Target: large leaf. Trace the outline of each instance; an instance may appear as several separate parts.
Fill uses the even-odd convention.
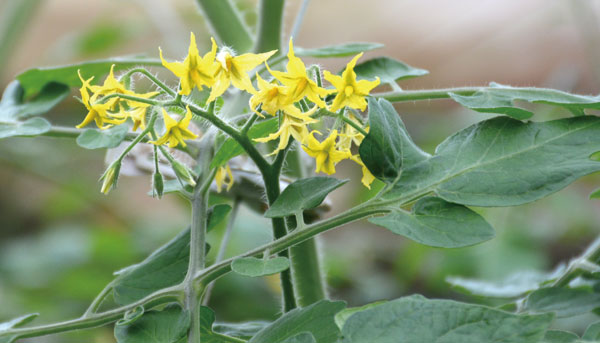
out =
[[[589,156],[600,149],[600,117],[584,116],[537,123],[526,123],[506,117],[498,117],[478,123],[454,134],[438,146],[434,156],[409,168],[405,168],[399,181],[391,192],[384,196],[388,199],[410,200],[433,191],[448,202],[477,206],[514,206],[534,201],[561,189],[580,177],[596,171],[600,170],[600,162],[590,160]]]
[[[338,57],[343,57],[358,54],[358,53],[377,49],[381,48],[385,45],[378,43],[371,43],[357,42],[355,43],[347,43],[336,45],[327,46],[319,48],[307,49],[299,47],[295,47],[295,54],[298,56],[303,56],[323,58]]]
[[[190,316],[188,312],[182,310],[179,305],[173,304],[160,311],[153,311],[147,312],[133,323],[125,325],[115,325],[114,334],[118,343],[184,343],[187,339],[187,333],[190,326]]]
[[[533,292],[529,295],[525,304],[525,308],[532,312],[555,312],[558,317],[568,317],[589,312],[600,307],[600,294],[592,292],[591,290],[577,288],[573,289],[569,288],[547,287],[549,288],[542,288]]]
[[[49,131],[51,129],[51,125],[46,119],[38,117],[34,117],[24,121],[4,122],[0,122],[0,138],[4,138],[16,136],[34,136],[42,134]]]
[[[589,341],[596,341],[600,340],[600,322],[595,322],[597,323],[590,324],[587,328],[585,332],[582,337],[582,339]]]
[[[231,269],[236,273],[244,276],[257,277],[270,275],[282,272],[290,267],[290,261],[285,257],[277,257],[270,259],[266,259],[250,257],[246,257],[244,258],[239,258],[234,260],[231,265]]]
[[[132,303],[160,289],[175,285],[183,281],[188,267],[190,236],[189,228],[183,231],[172,240],[157,250],[140,263],[129,267],[121,272],[115,281],[114,288],[114,297],[116,302],[121,305]]]
[[[311,333],[307,332],[302,332],[292,337],[288,338],[284,341],[281,343],[317,343],[314,337]]]
[[[17,77],[25,91],[26,97],[38,93],[47,84],[53,82],[59,83],[71,87],[77,87],[81,86],[81,82],[76,71],[80,70],[84,78],[96,77],[96,82],[99,82],[98,78],[108,73],[112,65],[115,64],[115,71],[117,71],[139,66],[162,66],[160,59],[137,57],[116,57],[114,58],[97,60],[62,66],[29,69],[17,76]]]
[[[128,129],[128,125],[119,125],[105,130],[91,129],[86,129],[77,137],[76,142],[81,147],[88,149],[113,148],[117,147],[127,136]]]
[[[420,296],[410,296],[385,303],[369,309],[354,314],[345,322],[342,332],[342,343],[398,343],[400,336],[403,343],[420,343],[424,342],[439,343],[474,343],[491,342],[514,343],[536,343],[540,341],[553,318],[552,314],[532,315],[518,315],[478,305],[469,304],[446,300],[430,300]]]
[[[0,121],[14,120],[43,114],[49,111],[64,99],[69,93],[69,88],[63,85],[55,83],[48,84],[41,89],[41,93],[30,99],[24,97],[24,90],[21,84],[15,80],[8,85],[3,94],[0,103]]]
[[[482,217],[465,206],[451,203],[435,197],[426,197],[419,200],[413,207],[412,214],[399,209],[385,216],[372,218],[368,220],[377,225],[382,226],[397,234],[404,236],[422,244],[436,247],[453,248],[469,246],[489,240],[495,236],[494,230]]]
[[[501,113],[522,120],[530,118],[533,114],[532,112],[515,105],[513,101],[520,100],[535,103],[541,103],[564,107],[576,115],[584,115],[584,109],[600,109],[600,97],[596,96],[590,96],[576,95],[552,89],[532,88],[520,88],[491,83],[489,88],[485,88],[470,95],[461,95],[450,93],[451,98],[460,104],[475,111],[486,113]]]
[[[211,163],[211,168],[215,168],[224,165],[232,158],[244,153],[244,148],[232,138],[227,138],[223,143],[215,155]],[[278,125],[278,118],[272,118],[270,119],[256,124],[248,130],[248,136],[252,141],[257,138],[265,137],[274,132],[277,131]]]
[[[371,79],[380,78],[381,82],[393,84],[397,81],[414,77],[425,75],[429,73],[427,70],[416,68],[397,60],[389,57],[379,57],[365,61],[355,66],[354,70],[359,78]]]
[[[253,343],[281,343],[290,338],[304,332],[310,332],[318,343],[332,343],[337,342],[339,335],[339,330],[336,325],[334,319],[335,314],[343,309],[346,305],[342,302],[334,302],[323,300],[303,308],[298,308],[286,313],[270,325],[259,332],[248,342]]]
[[[318,176],[298,180],[288,185],[281,193],[276,200],[265,213],[265,217],[269,218],[290,216],[304,210],[314,208],[321,204],[328,194],[344,184],[349,180],[339,180],[335,178]]]
[[[571,332],[554,330],[550,330],[546,332],[546,333],[542,342],[540,343],[574,343],[579,342],[579,337],[575,334]]]

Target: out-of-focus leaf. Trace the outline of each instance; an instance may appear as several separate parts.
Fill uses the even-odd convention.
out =
[[[346,308],[342,310],[335,315],[335,320],[336,324],[340,330],[342,329],[344,324],[349,317],[355,313],[377,306],[386,302],[387,301],[380,301],[372,303],[371,303],[358,307]]]
[[[377,225],[382,226],[395,233],[404,236],[422,244],[436,247],[453,248],[469,246],[489,240],[495,236],[493,228],[478,214],[463,205],[449,203],[439,198],[433,197],[426,197],[421,199],[414,205],[411,213],[400,210],[392,212],[382,217],[372,218],[368,220]]]
[[[284,341],[281,343],[317,343],[313,335],[309,332],[302,332],[292,337],[288,338]]]
[[[228,215],[232,208],[230,205],[224,204],[218,204],[211,207],[208,212],[208,218],[207,227],[206,231],[209,232],[222,222]]]
[[[265,213],[265,217],[269,218],[290,216],[304,210],[314,208],[321,204],[328,194],[344,184],[349,180],[340,180],[335,178],[318,176],[298,180],[293,182],[285,188],[270,207]]]
[[[525,308],[532,312],[552,312],[556,313],[558,317],[568,317],[589,312],[600,306],[600,294],[585,289],[577,288],[570,288],[549,287],[542,288],[533,292],[529,295],[525,304]]]
[[[133,323],[124,325],[115,324],[114,334],[118,343],[143,343],[156,342],[181,343],[187,341],[187,333],[190,326],[190,317],[189,313],[176,304],[173,304],[160,311],[153,311],[147,312]]]
[[[0,103],[0,120],[15,120],[43,114],[49,111],[64,99],[69,93],[69,88],[63,85],[55,83],[46,84],[38,95],[30,99],[24,98],[24,91],[19,81],[14,80],[8,85],[3,94]]]
[[[483,306],[463,303],[447,300],[430,300],[420,296],[409,296],[385,303],[353,314],[345,323],[342,332],[342,343],[386,343],[397,342],[400,336],[403,342],[454,342],[469,343],[492,342],[517,343],[527,343],[540,342],[553,318],[553,314],[531,315],[518,315]]]
[[[262,259],[251,257],[244,258],[239,258],[234,260],[231,265],[231,269],[236,273],[244,276],[255,277],[265,276],[279,273],[289,268],[290,264],[289,260],[285,257],[277,257],[270,259]]]
[[[538,123],[530,122],[526,123],[507,117],[498,117],[480,122],[453,135],[439,145],[434,156],[409,168],[405,168],[399,181],[390,192],[383,196],[387,199],[411,199],[421,194],[426,194],[433,191],[440,197],[450,202],[475,206],[514,206],[534,201],[557,191],[584,175],[600,170],[600,162],[591,160],[589,156],[598,150],[600,143],[600,117],[582,116]]]
[[[571,332],[555,330],[550,330],[546,332],[546,333],[541,343],[574,343],[578,342],[579,338],[577,335]]]
[[[600,188],[594,191],[589,195],[590,199],[600,199]]]
[[[582,337],[582,339],[586,340],[587,341],[596,341],[600,340],[600,322],[596,322],[588,326],[588,327]]]
[[[17,77],[25,91],[25,97],[40,92],[45,85],[52,82],[59,83],[71,87],[81,87],[81,82],[76,71],[80,70],[82,75],[86,79],[92,77],[96,77],[96,82],[100,82],[99,78],[104,75],[108,74],[112,65],[115,64],[115,72],[122,70],[140,66],[162,66],[160,59],[137,57],[116,57],[108,59],[97,60],[62,66],[52,67],[36,68],[30,69],[18,75]]]
[[[128,129],[128,125],[119,125],[105,130],[91,129],[86,129],[77,137],[76,142],[81,147],[88,149],[113,148],[117,147],[127,136]]]
[[[15,335],[3,334],[3,332],[11,329],[20,327],[27,324],[40,315],[37,313],[32,313],[34,314],[29,314],[18,317],[11,320],[7,322],[0,323],[0,343],[12,343],[19,337]]]
[[[534,116],[532,112],[517,106],[514,103],[515,100],[521,100],[533,103],[542,103],[562,107],[567,109],[575,115],[584,115],[584,109],[600,109],[600,97],[596,96],[590,96],[576,95],[552,89],[534,88],[520,88],[507,86],[496,83],[490,83],[490,87],[476,92],[471,95],[461,95],[450,93],[451,98],[460,104],[477,112],[490,113],[501,113],[520,120],[524,120]]]
[[[262,321],[250,321],[252,322],[232,323],[214,323],[212,328],[214,332],[230,336],[236,337],[241,339],[248,340],[261,330],[270,325],[270,322]]]
[[[379,43],[373,43],[358,42],[354,43],[347,43],[322,47],[319,48],[307,49],[295,46],[294,51],[297,56],[316,57],[320,58],[343,57],[358,54],[358,53],[378,49],[384,47],[384,45]]]
[[[76,43],[79,53],[84,55],[101,53],[114,48],[126,41],[127,39],[128,30],[126,24],[128,22],[121,22],[114,20],[109,22],[103,21],[100,23],[93,26],[82,34]]]
[[[5,122],[0,122],[0,139],[9,137],[18,136],[34,136],[42,134],[49,131],[51,128],[51,124],[44,118],[37,117],[35,118],[31,118],[25,121]]]
[[[427,70],[416,68],[397,60],[389,57],[376,57],[378,58],[370,59],[355,66],[354,70],[358,78],[373,79],[380,77],[381,82],[393,84],[400,80],[426,75],[429,73]]]

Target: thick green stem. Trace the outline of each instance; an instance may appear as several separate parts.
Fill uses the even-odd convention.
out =
[[[419,100],[441,99],[450,98],[450,93],[461,95],[471,95],[478,91],[486,89],[490,87],[461,87],[457,88],[436,89],[428,90],[409,90],[372,94],[372,96],[386,99],[392,102],[414,101]]]
[[[278,50],[278,54],[281,54],[282,21],[285,2],[285,0],[260,0],[259,5],[259,16],[256,42],[253,50],[258,53],[274,50]]]
[[[242,53],[248,51],[252,48],[253,40],[248,29],[242,19],[240,15],[230,0],[197,0],[200,9],[212,34],[224,44],[233,48],[238,52]]]
[[[312,304],[327,297],[325,284],[321,270],[316,240],[314,237],[290,248],[290,257],[291,267],[297,303],[301,308]]]

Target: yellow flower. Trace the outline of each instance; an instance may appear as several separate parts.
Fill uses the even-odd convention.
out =
[[[339,134],[340,138],[338,141],[337,146],[339,150],[350,150],[353,142],[357,146],[359,146],[364,138],[364,135],[353,127],[352,125],[346,124],[343,129],[343,131]],[[356,121],[354,116],[350,114],[349,118],[358,125],[362,125]],[[364,130],[368,132],[368,127]]]
[[[285,149],[288,145],[290,136],[297,140],[298,142],[302,142],[308,135],[307,125],[318,121],[309,116],[315,111],[310,111],[306,113],[298,115],[284,112],[282,116],[282,121],[279,129],[276,133],[270,134],[268,137],[253,139],[258,142],[267,142],[279,138],[279,143],[277,147],[270,155],[274,154],[281,150]]]
[[[359,155],[353,155],[349,158],[358,164],[362,167],[362,171],[363,177],[362,175],[361,183],[366,187],[370,189],[371,188],[370,186],[372,182],[373,182],[375,178],[361,160]]]
[[[130,91],[125,88],[124,84],[120,83],[114,76],[114,71],[115,63],[111,67],[109,74],[106,78],[102,86],[95,85],[93,86],[89,86],[90,90],[94,93],[100,95],[106,95],[115,93],[120,94],[134,94],[134,92]]]
[[[143,131],[146,127],[146,116],[148,108],[152,105],[146,104],[141,104],[136,107],[127,109],[123,106],[120,107],[120,111],[116,114],[114,116],[122,119],[131,118],[134,124],[132,130],[135,131],[139,128]]]
[[[295,56],[293,46],[292,40],[290,37],[288,55],[288,63],[286,67],[287,72],[274,71],[270,69],[271,74],[283,84],[289,88],[290,102],[295,102],[305,97],[312,102],[322,108],[327,107],[321,98],[330,93],[329,91],[317,85],[313,80],[308,77],[305,66],[301,59]]]
[[[316,171],[317,173],[321,171],[329,175],[334,174],[335,172],[335,165],[342,160],[352,157],[349,151],[337,151],[335,142],[338,135],[337,130],[332,130],[329,136],[323,142],[319,142],[314,136],[314,130],[305,138],[303,149],[307,154],[316,159]]]
[[[194,139],[199,137],[188,129],[192,116],[190,109],[187,106],[187,111],[184,117],[179,122],[168,115],[166,111],[162,109],[163,116],[165,127],[165,132],[162,137],[154,141],[149,142],[156,145],[161,145],[167,142],[169,147],[172,148],[180,144],[184,147],[186,146],[185,139]]]
[[[249,99],[250,108],[258,114],[262,116],[262,114],[256,111],[257,106],[262,103],[262,110],[272,115],[276,115],[278,110],[286,110],[293,113],[295,109],[300,112],[289,100],[287,89],[288,88],[274,83],[270,83],[261,78],[259,74],[256,74],[259,91]]]
[[[109,99],[105,104],[97,103],[98,94],[94,94],[90,97],[88,90],[95,86],[90,86],[90,83],[93,77],[86,80],[83,79],[80,72],[78,71],[79,78],[82,82],[82,86],[80,89],[81,98],[84,105],[87,108],[88,112],[84,120],[75,128],[82,128],[84,127],[93,121],[95,121],[99,129],[106,129],[110,127],[114,124],[122,124],[126,119],[117,118],[113,117],[108,111],[115,106],[119,99],[115,98]]]
[[[215,174],[215,180],[217,187],[217,192],[220,193],[222,189],[223,184],[227,185],[226,190],[228,191],[230,190],[234,183],[234,179],[230,168],[228,164],[225,165],[218,168]]]
[[[252,94],[256,93],[248,74],[254,68],[264,62],[276,52],[276,50],[259,54],[248,53],[237,56],[232,56],[228,50],[221,50],[216,58],[218,65],[215,74],[215,82],[207,102],[210,103],[220,96],[229,88],[230,84],[239,89],[244,90]]]
[[[191,32],[188,55],[183,62],[168,62],[163,59],[162,51],[159,47],[160,56],[163,66],[170,70],[174,74],[180,78],[181,86],[180,94],[185,95],[189,95],[195,85],[200,91],[204,85],[211,87],[215,84],[214,75],[217,69],[217,65],[215,59],[217,46],[215,40],[211,37],[212,45],[211,51],[206,54],[202,57],[200,57],[196,42],[195,35]]]
[[[347,65],[341,77],[333,74],[327,71],[324,72],[324,76],[336,89],[338,93],[334,99],[329,111],[336,112],[345,106],[346,106],[364,111],[367,105],[365,98],[373,88],[375,88],[380,82],[379,77],[374,81],[362,80],[356,81],[356,74],[353,70],[357,60],[361,57],[363,53],[360,53],[353,58]]]

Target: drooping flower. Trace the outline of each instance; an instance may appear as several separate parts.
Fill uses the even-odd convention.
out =
[[[313,109],[311,111],[297,115],[284,112],[282,116],[281,123],[278,131],[266,137],[253,139],[258,142],[267,142],[279,138],[279,142],[277,148],[269,155],[275,154],[279,151],[285,149],[289,143],[290,136],[299,142],[302,142],[308,135],[308,130],[307,125],[318,121],[310,117],[310,114],[314,113]]]
[[[184,147],[186,146],[185,139],[194,139],[199,137],[188,129],[192,116],[190,109],[188,106],[185,116],[179,121],[177,121],[168,115],[168,114],[163,108],[162,111],[165,127],[165,132],[162,137],[154,141],[149,142],[156,145],[161,145],[168,142],[168,146],[171,148],[175,147],[180,144]]]
[[[373,182],[375,178],[365,165],[360,158],[361,157],[357,154],[358,155],[353,155],[349,158],[358,164],[362,167],[362,173],[363,175],[361,179],[361,183],[366,187],[370,189],[371,188],[370,186],[372,182]]]
[[[319,142],[314,136],[315,131],[312,131],[305,139],[302,147],[307,154],[316,159],[316,172],[323,172],[330,175],[335,173],[335,166],[338,162],[351,157],[351,153],[348,151],[341,151],[336,149],[336,139],[338,135],[337,130],[332,130],[330,134],[323,142]]]
[[[121,118],[116,118],[108,111],[115,106],[118,101],[118,98],[112,98],[104,103],[98,103],[98,94],[94,94],[90,97],[88,89],[94,87],[89,84],[93,80],[93,76],[85,81],[78,70],[79,77],[82,82],[82,86],[80,89],[81,98],[84,105],[87,108],[88,112],[84,120],[75,128],[83,128],[94,120],[99,129],[107,129],[113,125],[122,123],[127,119]]]
[[[262,110],[272,115],[276,115],[278,110],[282,110],[287,109],[288,112],[294,112],[295,107],[292,102],[289,101],[287,87],[268,82],[261,78],[259,74],[256,74],[259,91],[249,99],[250,108],[258,114],[262,116],[256,109],[262,103]]]
[[[336,112],[345,106],[363,111],[364,111],[367,105],[365,98],[373,88],[379,85],[380,81],[378,77],[375,81],[363,80],[356,80],[356,74],[353,69],[354,69],[357,60],[361,57],[363,53],[358,53],[347,65],[341,76],[332,74],[328,71],[324,71],[324,78],[328,81],[336,88],[337,94],[331,106],[330,111]]]
[[[273,76],[283,84],[289,88],[289,92],[290,102],[295,102],[305,97],[312,102],[322,108],[326,106],[324,101],[320,98],[330,93],[329,91],[317,85],[312,79],[308,77],[305,65],[300,58],[296,57],[294,53],[292,40],[290,37],[289,46],[289,50],[287,55],[288,59],[288,63],[286,67],[287,72],[274,71],[269,68],[269,70]]]
[[[337,143],[338,150],[350,150],[353,142],[357,146],[359,146],[364,138],[364,135],[353,127],[352,125],[346,124],[339,135],[339,139]],[[351,121],[352,121],[358,125],[360,125],[355,119],[355,118],[351,113],[349,117]],[[364,130],[368,132],[368,127]]]
[[[233,185],[234,183],[234,179],[230,168],[228,164],[225,165],[218,168],[215,174],[215,180],[217,188],[217,192],[220,193],[223,185],[226,185],[226,190],[229,191]]]
[[[200,57],[196,42],[195,36],[192,31],[190,35],[190,43],[187,56],[183,62],[168,62],[164,60],[161,48],[159,48],[160,57],[163,65],[179,78],[181,83],[181,89],[179,93],[183,95],[189,95],[194,87],[197,87],[200,91],[203,86],[211,87],[215,84],[214,75],[217,69],[217,64],[215,61],[217,46],[215,40],[211,37],[212,45],[211,50],[202,57]]]
[[[248,53],[237,56],[233,56],[228,49],[221,50],[216,58],[217,64],[217,68],[215,72],[215,83],[212,88],[207,102],[211,102],[224,93],[228,89],[231,84],[238,89],[247,91],[252,94],[256,93],[248,73],[257,66],[264,62],[276,52],[276,50],[258,54]]]

